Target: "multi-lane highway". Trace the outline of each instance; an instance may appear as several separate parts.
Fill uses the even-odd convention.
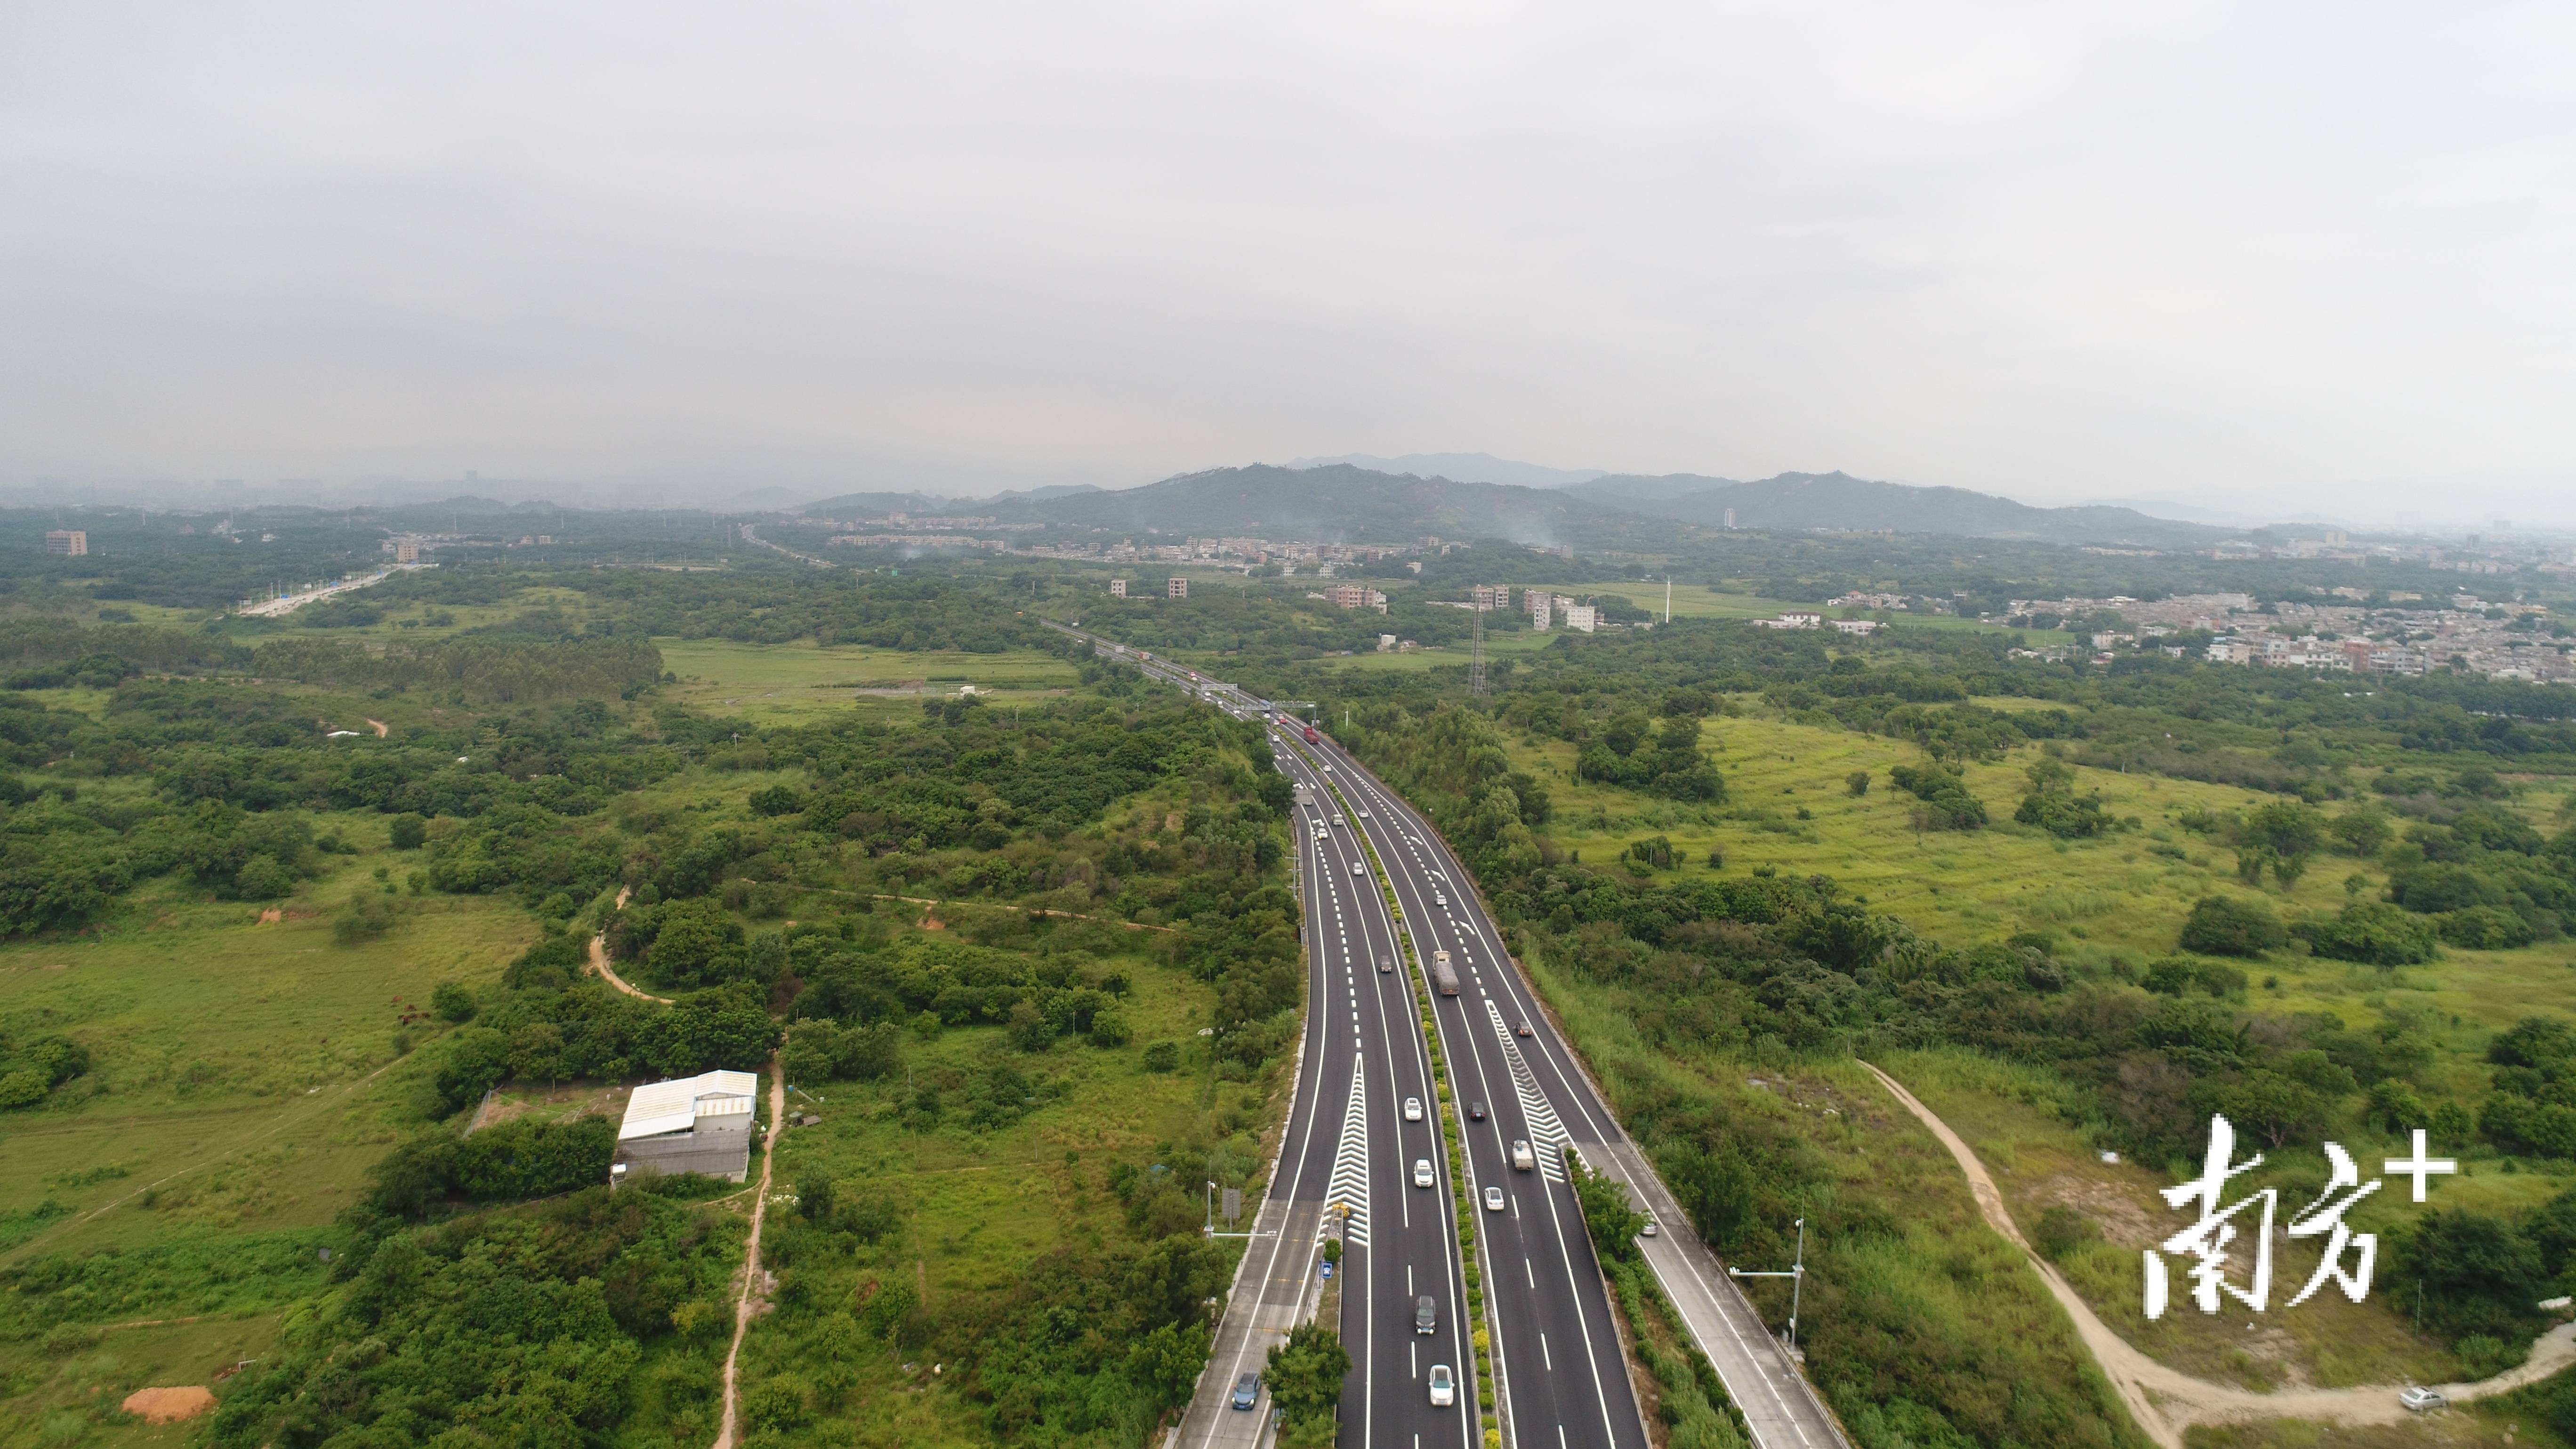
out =
[[[1356,1202],[1340,1331],[1355,1363],[1343,1399],[1344,1446],[1472,1445],[1474,1376],[1458,1333],[1464,1295],[1433,1098],[1398,935],[1423,965],[1448,952],[1458,993],[1434,996],[1436,1027],[1452,1079],[1481,1246],[1500,1412],[1513,1449],[1645,1449],[1646,1439],[1598,1266],[1562,1163],[1564,1148],[1623,1182],[1657,1222],[1682,1229],[1645,1240],[1649,1265],[1743,1413],[1759,1449],[1844,1449],[1846,1441],[1792,1361],[1693,1234],[1642,1154],[1625,1136],[1515,966],[1465,871],[1424,818],[1324,738],[1310,745],[1290,722],[1271,719],[1275,757],[1313,802],[1296,810],[1310,960],[1309,1024],[1298,1094],[1272,1195],[1291,1201]],[[1246,719],[1268,717],[1263,701],[1188,668],[1073,630],[1107,653]],[[1449,1364],[1462,1389],[1456,1408],[1431,1409],[1422,1380],[1433,1362]],[[1414,1303],[1424,1293],[1436,1298],[1438,1332],[1413,1334]],[[1208,1379],[1230,1385],[1241,1367],[1227,1363],[1224,1334]],[[1428,1157],[1437,1183],[1429,1191],[1409,1186],[1414,1160]],[[1403,1120],[1405,1097],[1423,1101],[1424,1121]],[[1500,1189],[1503,1207],[1485,1209],[1487,1187]],[[1186,1449],[1210,1449],[1214,1438],[1183,1438]],[[1514,1144],[1526,1142],[1528,1167],[1516,1166]]]

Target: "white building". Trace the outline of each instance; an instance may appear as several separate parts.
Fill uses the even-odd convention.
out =
[[[1564,609],[1566,626],[1570,629],[1588,633],[1595,631],[1598,621],[1597,610],[1594,606],[1569,604]]]
[[[1127,580],[1122,578],[1110,580],[1110,597],[1124,599],[1128,597],[1127,586]]]
[[[1188,578],[1175,576],[1167,579],[1167,599],[1182,600],[1188,597]]]
[[[642,1174],[696,1172],[740,1182],[746,1179],[759,1079],[750,1072],[715,1070],[694,1077],[650,1083],[633,1090],[618,1136],[611,1182]]]
[[[1848,635],[1866,635],[1872,633],[1879,626],[1876,620],[1838,620],[1833,622],[1833,626],[1838,632]]]

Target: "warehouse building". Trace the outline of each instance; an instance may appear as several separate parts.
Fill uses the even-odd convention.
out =
[[[689,1078],[650,1083],[635,1089],[628,1102],[611,1171],[612,1183],[638,1175],[693,1172],[744,1182],[755,1119],[758,1079],[750,1072],[715,1070]]]

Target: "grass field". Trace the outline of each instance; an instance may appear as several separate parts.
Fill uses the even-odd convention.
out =
[[[1727,805],[1689,808],[1574,780],[1571,746],[1524,737],[1512,745],[1516,763],[1542,777],[1555,805],[1550,834],[1590,862],[1616,861],[1631,840],[1664,834],[1690,863],[1672,874],[1709,874],[1708,851],[1722,851],[1726,876],[1768,866],[1784,874],[1827,873],[1855,895],[1949,945],[1971,945],[2034,930],[2056,937],[2059,956],[2092,968],[2134,967],[2171,950],[2190,903],[2209,893],[2261,895],[2288,919],[2340,909],[2355,875],[2363,898],[2375,899],[2385,875],[2375,863],[2323,855],[2291,890],[2238,884],[2230,848],[2177,825],[2186,809],[2241,810],[2274,798],[2223,786],[2078,768],[2078,791],[2100,790],[2108,810],[2139,825],[2099,839],[2067,842],[2010,822],[2034,747],[1966,773],[1996,824],[1980,832],[1916,832],[1909,823],[1913,798],[1888,783],[1889,765],[1920,762],[1919,751],[1884,737],[1758,717],[1710,720],[1704,740],[1731,787]],[[2154,1192],[2174,1182],[2164,1164],[2100,1163],[2081,1108],[2054,1078],[1965,1054],[1917,1053],[1882,1062],[1978,1149],[2026,1232],[2049,1205],[2065,1202],[2107,1226],[2107,1238],[2069,1258],[2068,1275],[2107,1321],[2162,1360],[2200,1375],[2253,1387],[2449,1379],[2466,1371],[2440,1342],[2413,1334],[2385,1303],[2354,1307],[2329,1292],[2289,1313],[2276,1304],[2258,1330],[2184,1311],[2151,1326],[2139,1315],[2138,1250],[2174,1230]],[[2509,951],[2448,950],[2439,963],[2390,971],[2282,952],[2248,967],[2250,1008],[2282,1016],[2319,1011],[2366,1029],[2387,1013],[2414,1018],[2443,1048],[2431,1084],[2462,1096],[2483,1089],[2486,1037],[2537,1010],[2576,1017],[2576,941]],[[2530,1208],[2568,1184],[2565,1179],[2453,1143],[2464,1172],[2435,1189],[2443,1204],[2499,1211]],[[2322,1182],[2326,1166],[2317,1150],[2296,1148],[2271,1154],[2285,1180]],[[2384,1227],[2422,1210],[2383,1194],[2351,1217],[2357,1228]],[[2535,824],[2550,829],[2561,796],[2536,788],[2518,803]],[[2302,1242],[2275,1271],[2296,1289],[2313,1265]],[[2357,1158],[2402,1146],[2369,1133],[2343,1133]],[[1855,769],[1872,773],[1870,792],[1855,798],[1844,780]],[[1885,1130],[1911,1135],[1901,1118]]]
[[[1157,1040],[1191,1042],[1212,1001],[1211,990],[1178,971],[1137,958],[1112,958],[1130,975],[1133,1045],[1108,1051],[1071,1041],[1030,1057],[1005,1049],[998,1026],[950,1029],[931,1042],[907,1042],[903,1078],[818,1088],[819,1102],[797,1098],[794,1107],[823,1117],[820,1126],[792,1128],[778,1148],[777,1182],[788,1189],[816,1172],[835,1178],[842,1199],[861,1193],[889,1197],[901,1226],[854,1257],[799,1263],[819,1280],[811,1296],[830,1306],[863,1301],[891,1282],[910,1283],[934,1313],[959,1296],[1003,1296],[1040,1257],[1128,1236],[1119,1201],[1106,1190],[1105,1173],[1114,1161],[1147,1167],[1181,1146],[1220,1146],[1236,1167],[1235,1183],[1268,1167],[1262,1124],[1282,1115],[1269,1096],[1286,1088],[1285,1062],[1256,1084],[1222,1084],[1211,1078],[1202,1052],[1185,1051],[1182,1071],[1157,1075],[1142,1068],[1142,1047]],[[990,1443],[980,1406],[945,1392],[924,1356],[881,1352],[867,1357],[842,1412],[789,1441],[872,1446]],[[949,1125],[925,1133],[904,1120],[917,1092],[938,1087],[953,1105],[957,1089],[1003,1061],[1042,1086],[1042,1101],[1022,1122],[985,1132]],[[744,1387],[802,1373],[801,1323],[756,1326],[745,1348]]]
[[[982,655],[958,651],[909,652],[852,646],[821,647],[810,643],[763,645],[718,641],[660,639],[665,669],[679,677],[677,686],[665,686],[662,695],[708,715],[745,718],[764,725],[806,723],[858,709],[917,709],[919,698],[956,694],[961,685],[972,685],[997,703],[1061,693],[1078,682],[1074,667],[1058,657],[1026,649]]]

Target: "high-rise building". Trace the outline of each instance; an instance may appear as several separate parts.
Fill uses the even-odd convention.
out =
[[[1177,600],[1187,599],[1188,595],[1188,579],[1178,576],[1167,579],[1167,598]]]
[[[84,556],[89,552],[87,538],[85,530],[57,530],[48,530],[45,536],[45,550],[49,555]]]
[[[1544,591],[1532,589],[1524,592],[1524,604],[1530,618],[1532,630],[1545,632],[1550,627],[1553,609],[1553,597]]]
[[[1723,520],[1723,526],[1730,530],[1736,528],[1736,513],[1733,508],[1724,509]]]

